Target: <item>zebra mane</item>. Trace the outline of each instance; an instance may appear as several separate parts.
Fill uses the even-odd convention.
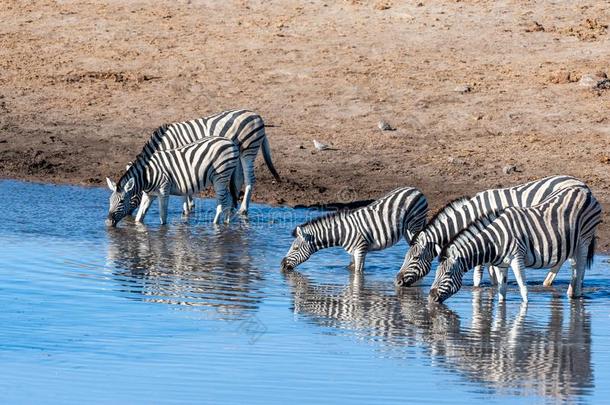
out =
[[[483,214],[471,222],[463,229],[454,236],[442,249],[439,255],[439,260],[441,261],[445,260],[448,256],[448,251],[451,246],[459,240],[464,237],[477,235],[492,222],[498,217],[500,216],[503,211],[501,210],[493,210],[493,211]]]
[[[127,171],[122,175],[117,184],[118,189],[119,188],[123,187],[128,180],[133,177],[134,170],[138,167],[144,167],[148,162],[153,154],[157,151],[162,140],[169,127],[169,124],[163,124],[162,126],[158,127],[147,141],[141,151],[136,157]]]
[[[336,217],[343,217],[352,213],[360,208],[354,208],[352,209],[342,209],[328,213],[324,215],[314,218],[306,222],[299,225],[293,229],[292,234],[293,237],[296,237],[296,232],[297,228],[305,228],[319,223],[326,220],[332,219]]]
[[[413,240],[414,242],[421,232],[423,232],[430,228],[432,228],[439,222],[444,220],[447,216],[447,212],[456,210],[470,200],[470,196],[462,196],[451,201],[437,211],[423,229],[413,236]]]

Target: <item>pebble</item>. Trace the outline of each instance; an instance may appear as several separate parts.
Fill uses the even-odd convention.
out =
[[[586,74],[582,76],[578,82],[579,85],[590,89],[605,89],[610,88],[610,80],[607,79],[605,73],[597,74]]]
[[[462,93],[466,93],[471,92],[472,88],[468,85],[460,85],[456,87],[455,87],[453,91],[455,92]]]
[[[448,162],[453,164],[460,165],[465,165],[466,163],[466,161],[458,157],[449,157],[448,160]]]
[[[508,165],[503,167],[503,173],[506,175],[510,174],[517,171],[517,167],[514,165]]]
[[[387,122],[383,120],[380,120],[377,125],[380,130],[385,131],[391,131],[395,129]]]

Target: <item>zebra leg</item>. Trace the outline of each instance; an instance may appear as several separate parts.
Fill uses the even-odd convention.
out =
[[[190,207],[189,200],[190,196],[186,195],[187,196],[183,196],[183,206],[182,215],[184,216],[188,216],[190,212]]]
[[[141,222],[148,211],[152,202],[153,202],[156,197],[147,193],[143,193],[142,196],[141,202],[138,208],[138,210],[135,221],[137,222]]]
[[[498,285],[497,270],[496,266],[488,266],[488,271],[490,278],[490,282],[493,286],[497,286]]]
[[[366,253],[365,251],[358,251],[354,253],[354,271],[357,272],[362,272],[364,268],[365,259]]]
[[[224,213],[225,219],[225,223],[229,223],[232,215],[232,206],[230,192],[228,188],[230,179],[225,180],[227,181],[218,181],[214,183],[214,186],[217,202],[216,214],[214,220],[214,224],[219,224],[220,218]]]
[[[222,205],[218,204],[217,204],[215,217],[214,218],[213,223],[214,225],[218,225],[220,218],[222,215]]]
[[[189,195],[187,199],[189,211],[191,213],[195,206],[194,199],[192,195]]]
[[[527,287],[525,281],[524,268],[525,268],[522,257],[515,257],[511,262],[510,266],[512,269],[514,275],[519,286],[522,299],[523,303],[528,303],[528,298],[527,293],[528,295]]]
[[[349,265],[347,267],[350,271],[354,271],[355,267],[355,260],[353,256],[352,255]]]
[[[168,205],[169,195],[165,194],[163,194],[159,196],[159,207],[160,221],[161,225],[165,225],[167,222],[167,215]]]
[[[498,269],[496,274],[499,279],[499,283],[498,292],[499,302],[504,302],[506,298],[507,284],[507,276],[508,268],[506,267],[499,267],[496,269]]]
[[[562,265],[564,263],[561,263],[551,268],[546,277],[543,283],[543,286],[548,287],[550,287],[556,277],[557,273]]]
[[[483,271],[483,266],[479,265],[475,267],[473,273],[473,286],[475,287],[479,287],[482,279]]]
[[[243,173],[245,185],[245,190],[244,195],[239,211],[239,215],[247,215],[251,198],[252,190],[255,182],[254,165],[254,159],[242,159],[241,164],[243,169]]]
[[[582,294],[582,288],[585,269],[587,257],[588,243],[584,244],[580,244],[577,250],[575,264],[572,268],[572,278],[568,290],[567,294],[569,298],[579,298]]]

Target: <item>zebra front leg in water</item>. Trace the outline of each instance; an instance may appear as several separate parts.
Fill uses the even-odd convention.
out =
[[[508,267],[496,267],[496,276],[498,279],[498,292],[499,302],[504,302],[506,298],[507,284],[507,279]]]
[[[145,193],[142,193],[142,197],[138,210],[135,221],[137,222],[141,222],[148,211],[152,202],[153,202],[156,197],[147,193],[143,192]]]
[[[353,264],[354,262],[353,268],[355,272],[359,273],[363,271],[364,267],[365,259],[367,251],[363,249],[354,252],[353,259]]]
[[[478,265],[477,267],[476,265],[473,271],[473,286],[475,287],[479,287],[482,280],[483,271],[483,267],[482,265]]]
[[[528,295],[527,287],[525,281],[524,269],[525,269],[524,263],[522,257],[518,256],[511,261],[510,266],[512,270],[520,289],[521,296],[524,303],[528,303],[528,298],[527,293]]]
[[[219,224],[221,216],[224,214],[225,218],[225,223],[229,223],[232,215],[232,209],[231,198],[230,193],[228,188],[229,186],[228,182],[228,178],[227,181],[217,181],[214,185],[215,192],[217,201],[216,214],[213,222],[215,225]]]
[[[561,263],[551,268],[546,277],[543,283],[543,286],[548,287],[552,286],[552,284],[557,274],[563,263]],[[573,267],[576,263],[571,260],[572,261],[572,265]]]
[[[159,195],[159,204],[160,224],[164,226],[167,222],[167,217],[168,205],[169,195],[165,194],[161,194],[163,195]]]
[[[188,216],[191,212],[194,205],[192,196],[188,195],[184,196],[183,197],[183,206],[182,215],[184,216]]]
[[[498,286],[497,270],[496,266],[490,266],[492,265],[488,266],[488,271],[490,279],[490,283],[494,286]]]

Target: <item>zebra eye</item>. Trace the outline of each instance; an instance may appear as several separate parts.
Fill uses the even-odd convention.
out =
[[[293,251],[295,251],[299,249],[300,248],[296,245],[295,244],[292,248]]]

